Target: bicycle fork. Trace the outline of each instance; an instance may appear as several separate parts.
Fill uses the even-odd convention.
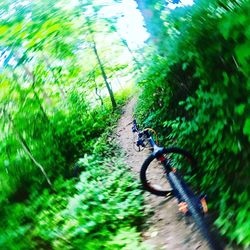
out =
[[[206,197],[206,195],[195,195],[193,192],[184,181],[182,177],[178,174],[176,169],[171,166],[170,161],[170,160],[166,158],[162,155],[156,158],[160,161],[164,168],[166,177],[170,184],[173,189],[173,195],[177,198],[178,202],[179,210],[180,211],[186,215],[190,215],[190,214],[187,203],[186,202],[182,197],[180,193],[179,193],[170,177],[169,173],[172,172],[178,177],[183,188],[192,200],[194,205],[198,208],[200,212],[204,214],[208,212],[207,202]]]

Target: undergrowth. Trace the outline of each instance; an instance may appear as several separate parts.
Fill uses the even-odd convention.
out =
[[[141,243],[138,228],[142,222],[143,214],[143,198],[137,182],[122,160],[119,150],[114,139],[111,134],[120,112],[114,112],[107,121],[101,120],[102,124],[110,124],[106,128],[102,125],[103,132],[93,144],[91,153],[85,153],[78,159],[77,164],[81,171],[79,178],[75,178],[67,179],[60,174],[53,182],[52,188],[42,188],[37,185],[30,186],[30,196],[24,201],[15,203],[5,200],[0,213],[1,220],[0,239],[0,248],[8,250],[51,249],[113,249],[146,249]],[[121,104],[125,102],[124,94],[119,99]]]
[[[192,183],[196,190],[199,189],[208,194],[209,205],[218,217],[215,223],[222,235],[232,242],[246,247],[250,245],[250,204],[249,200],[250,190],[249,180],[250,136],[249,62],[250,56],[249,43],[250,39],[249,26],[249,14],[250,6],[249,1],[218,1],[201,1],[196,2],[192,7],[179,8],[168,13],[162,13],[161,17],[167,24],[159,35],[157,50],[151,51],[145,72],[140,80],[143,90],[136,112],[141,121],[157,130],[166,146],[170,144],[176,144],[190,151],[197,159],[199,163],[198,171]]]

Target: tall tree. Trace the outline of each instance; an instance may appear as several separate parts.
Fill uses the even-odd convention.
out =
[[[108,81],[108,79],[105,71],[104,66],[102,62],[98,53],[97,46],[96,48],[96,43],[93,39],[93,50],[94,52],[99,65],[102,75],[104,81],[107,89],[109,93],[110,98],[112,105],[113,109],[115,109],[117,107],[116,100],[115,101],[113,90],[112,90]]]

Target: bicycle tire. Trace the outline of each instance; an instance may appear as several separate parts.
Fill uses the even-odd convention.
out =
[[[150,181],[150,177],[148,173],[146,172],[149,170],[150,166],[152,163],[152,161],[156,159],[156,155],[155,154],[151,154],[144,162],[141,168],[140,173],[140,178],[143,188],[147,191],[155,195],[160,196],[165,196],[172,195],[172,189],[159,190],[157,186],[153,186]],[[192,155],[187,151],[177,147],[170,147],[168,148],[164,148],[162,152],[163,155],[174,154],[180,155],[184,157],[187,161],[188,160],[192,171],[196,169],[196,162]],[[167,180],[165,172],[163,175],[165,179],[166,180]]]
[[[178,176],[175,173],[171,172],[168,175],[168,177],[173,184],[175,188],[182,198],[182,200],[186,202],[188,206],[188,210],[190,213],[197,227],[206,241],[207,241],[209,247],[213,250],[222,250],[221,246],[214,240],[212,236],[208,226],[202,213],[193,202],[193,200],[185,190],[183,187],[182,183]]]

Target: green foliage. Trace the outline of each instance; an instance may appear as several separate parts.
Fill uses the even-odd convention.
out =
[[[147,125],[158,129],[160,134],[165,135],[165,144],[167,139],[172,143],[177,144],[191,151],[197,158],[200,166],[194,186],[207,193],[213,210],[217,212],[217,219],[215,223],[220,229],[222,234],[226,236],[231,240],[246,246],[250,245],[249,214],[249,197],[250,193],[249,178],[250,141],[249,130],[250,101],[249,96],[249,65],[250,53],[249,46],[250,36],[248,27],[250,6],[249,1],[199,1],[191,8],[182,8],[162,13],[162,17],[167,24],[165,29],[158,35],[161,39],[158,48],[160,55],[150,57],[150,65],[143,79],[139,79],[144,88],[137,110],[138,114]]]
[[[114,140],[109,138],[112,125],[96,142],[94,146],[94,150],[92,155],[86,155],[79,159],[77,165],[82,171],[79,181],[69,180],[59,177],[53,182],[53,189],[46,189],[42,190],[33,185],[29,198],[22,203],[14,203],[8,202],[4,205],[1,213],[2,225],[0,232],[0,248],[11,249],[79,249],[84,245],[85,249],[131,249],[135,247],[138,249],[145,249],[140,244],[140,239],[136,229],[140,224],[143,216],[142,204],[143,199],[137,183],[120,158],[116,156],[118,152],[117,147]]]
[[[136,183],[117,156],[117,146],[110,136],[112,129],[120,114],[120,107],[128,97],[129,91],[115,78],[130,78],[134,67],[129,67],[133,59],[128,57],[124,60],[127,47],[122,47],[116,32],[106,28],[111,24],[99,14],[104,6],[97,1],[78,1],[70,2],[63,0],[52,1],[48,0],[20,1],[5,0],[0,3],[0,177],[0,202],[1,210],[0,249],[83,249],[122,249],[141,245],[137,230],[137,226],[142,216],[142,199]],[[76,161],[85,155],[87,156],[79,163],[83,170],[80,181],[70,179],[73,174],[73,166]],[[115,111],[111,106],[107,91],[107,86],[118,92],[114,97],[118,105]],[[109,82],[105,84],[98,60],[93,50],[95,44],[104,71]]]
[[[29,194],[29,186],[37,182],[44,186],[46,181],[42,168],[52,181],[59,175],[70,176],[70,165],[80,155],[92,151],[96,141],[116,116],[110,116],[111,109],[99,67],[92,47],[91,38],[95,38],[95,43],[105,71],[111,82],[116,82],[114,71],[122,77],[130,73],[129,60],[119,60],[127,48],[121,47],[120,42],[111,31],[102,28],[108,24],[104,18],[99,17],[99,12],[102,8],[97,2],[89,1],[86,6],[76,2],[71,6],[65,1],[42,1],[36,0],[31,2],[11,1],[6,0],[1,2],[0,7],[1,24],[0,45],[1,54],[0,73],[0,114],[1,118],[0,123],[1,130],[0,135],[0,185],[4,193],[0,197],[0,202],[12,196],[14,200],[19,196],[19,200],[26,199]],[[114,50],[114,61],[105,50],[111,46]],[[88,21],[83,13],[92,10],[88,15]],[[22,195],[17,194],[19,189],[23,190]],[[117,102],[123,102],[121,97]]]

